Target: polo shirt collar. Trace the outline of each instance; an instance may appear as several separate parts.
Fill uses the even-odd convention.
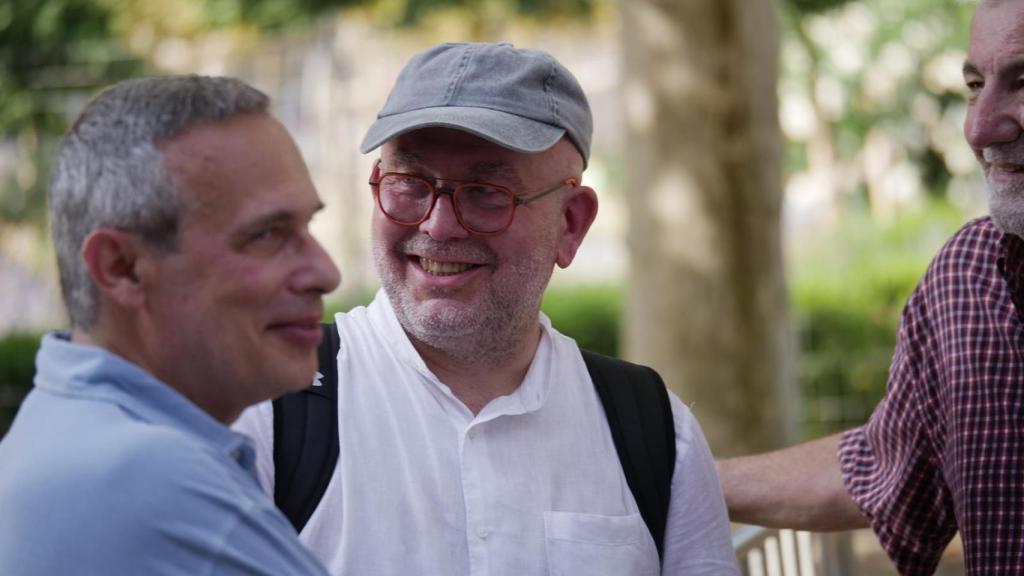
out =
[[[242,436],[235,433],[194,404],[184,396],[137,365],[101,347],[72,343],[68,334],[54,332],[44,336],[36,360],[35,387],[59,395],[113,403],[140,420],[177,429],[218,450],[248,469],[254,461],[254,452]]]

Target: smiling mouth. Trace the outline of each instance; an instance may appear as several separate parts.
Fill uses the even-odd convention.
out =
[[[439,262],[423,257],[419,257],[419,263],[423,270],[432,275],[437,276],[449,276],[461,273],[477,266],[473,264],[449,262]]]
[[[1012,163],[995,163],[997,164],[992,164],[992,168],[1002,172],[1016,174],[1024,172],[1024,165]]]
[[[319,317],[304,318],[270,324],[267,328],[269,332],[283,337],[297,345],[306,348],[314,348],[318,346],[322,337],[322,332],[319,323]]]

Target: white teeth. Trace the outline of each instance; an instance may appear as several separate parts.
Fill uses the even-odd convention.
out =
[[[467,270],[472,267],[470,264],[446,262],[438,262],[425,258],[420,257],[420,261],[421,267],[432,275],[442,276],[453,275]]]

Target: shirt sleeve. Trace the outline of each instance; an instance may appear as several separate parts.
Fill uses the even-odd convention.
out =
[[[942,380],[937,363],[929,359],[931,329],[927,323],[925,299],[926,284],[922,284],[909,299],[901,320],[896,349],[890,370],[887,393],[865,425],[847,432],[842,436],[838,454],[844,483],[849,494],[870,520],[882,546],[903,575],[931,575],[956,529],[951,493],[944,480],[939,457],[941,407],[937,396],[930,388]]]
[[[663,574],[669,575],[684,574],[691,576],[716,575],[738,575],[739,571],[731,542],[731,533],[723,497],[711,453],[698,422],[691,412],[674,394],[669,392],[676,439],[676,457],[664,545]]]
[[[271,401],[265,401],[247,408],[231,427],[235,431],[247,437],[253,445],[256,455],[256,465],[257,477],[263,490],[269,497],[273,498],[275,486],[273,451],[274,449],[273,406]]]

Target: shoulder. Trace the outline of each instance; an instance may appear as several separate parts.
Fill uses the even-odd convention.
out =
[[[110,490],[119,504],[109,505],[135,533],[129,540],[144,550],[161,549],[181,567],[194,567],[182,573],[212,571],[225,574],[250,574],[319,573],[319,569],[295,538],[293,528],[262,492],[255,478],[222,448],[174,431],[158,430],[150,433],[144,442],[134,443],[111,468],[111,475],[116,477],[116,489]],[[129,469],[147,468],[137,474]]]
[[[926,275],[933,277],[938,276],[945,277],[949,273],[964,273],[987,274],[996,271],[996,261],[1000,254],[1003,235],[995,226],[988,216],[970,221],[954,234],[943,246],[933,260]]]
[[[103,440],[104,447],[97,446],[94,450],[97,460],[85,477],[95,490],[116,493],[108,504],[132,521],[146,523],[148,515],[164,515],[168,517],[191,517],[214,521],[228,509],[245,508],[247,497],[244,487],[245,473],[222,448],[213,446],[180,430],[158,425],[143,424],[131,427],[131,431],[111,429]],[[220,510],[215,513],[208,507],[215,500],[229,504],[219,506]]]
[[[33,438],[12,434],[12,454],[26,455],[25,445],[31,444],[30,459],[17,469],[12,468],[10,476],[25,488],[36,486],[41,490],[60,489],[56,494],[86,493],[100,488],[110,491],[121,487],[130,488],[142,481],[148,485],[170,482],[180,476],[194,473],[207,474],[205,447],[182,431],[137,419],[113,404],[75,399],[76,403],[90,402],[99,408],[65,410],[56,414],[64,416],[66,425],[41,426],[38,418],[28,430]],[[31,416],[53,415],[54,411]]]
[[[999,269],[999,261],[1002,255],[1003,235],[987,216],[970,221],[949,238],[932,260],[906,303],[901,324],[901,333],[922,326],[951,314],[956,315],[958,307],[962,305],[981,306],[992,297],[998,298],[1005,289]]]
[[[13,471],[0,481],[0,507],[6,511],[0,526],[0,549],[9,537],[41,543],[39,550],[19,552],[17,558],[10,560],[29,566],[54,567],[61,562],[74,563],[77,570],[103,572],[116,559],[117,571],[141,573],[152,570],[154,557],[174,558],[174,565],[198,572],[217,553],[216,549],[245,513],[249,503],[222,460],[180,432],[123,418],[95,430],[86,430],[58,445],[51,436],[37,446],[43,453],[31,467]],[[56,554],[65,559],[47,558]]]
[[[677,458],[677,468],[680,462],[688,458],[692,458],[702,461],[711,462],[711,453],[701,426],[691,409],[682,402],[675,393],[669,391],[669,397],[676,440]]]
[[[656,429],[661,426],[669,427],[671,416],[668,392],[660,375],[650,367],[588,351],[583,349],[579,350],[592,382],[605,407],[606,412],[614,413],[628,421],[636,418],[644,428],[652,427]]]

